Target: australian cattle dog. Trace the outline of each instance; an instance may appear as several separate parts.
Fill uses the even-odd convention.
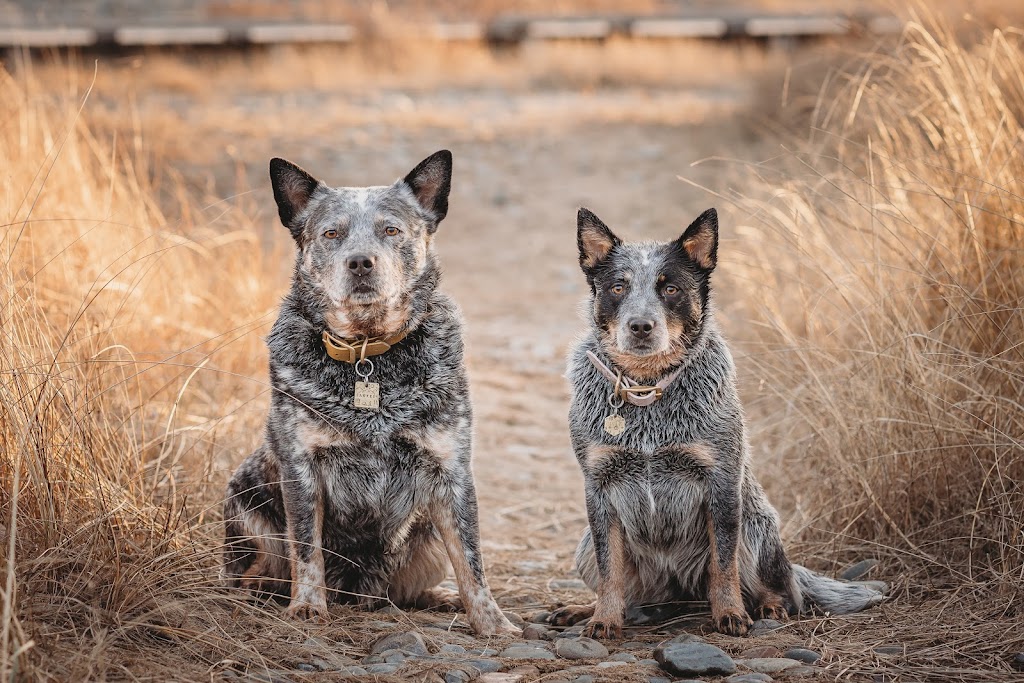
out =
[[[477,501],[471,466],[472,412],[464,360],[461,315],[452,300],[438,290],[440,272],[434,246],[435,232],[447,212],[452,168],[452,153],[440,150],[390,186],[333,188],[281,158],[270,161],[270,175],[281,222],[292,233],[297,249],[292,282],[268,339],[272,396],[264,443],[237,468],[228,486],[225,508],[226,531],[225,574],[235,586],[279,593],[290,599],[286,613],[299,618],[325,617],[331,599],[378,607],[388,601],[400,605],[458,604],[458,598],[438,588],[451,561],[468,621],[477,634],[518,633],[495,603],[487,585],[480,548]]]
[[[715,320],[709,285],[718,254],[718,220],[714,208],[700,215],[677,240],[667,243],[624,243],[590,211],[581,208],[577,217],[579,260],[591,292],[589,307],[590,327],[570,355],[568,375],[571,383],[570,431],[573,448],[584,475],[588,524],[576,553],[576,569],[597,595],[596,604],[564,607],[550,616],[553,623],[565,625],[592,618],[585,632],[596,637],[621,637],[625,608],[642,604],[678,601],[709,601],[714,627],[725,634],[744,635],[752,623],[750,615],[780,619],[811,605],[833,613],[855,612],[880,602],[884,595],[868,585],[839,582],[790,563],[781,543],[778,516],[751,470],[742,408],[738,397],[732,357]]]

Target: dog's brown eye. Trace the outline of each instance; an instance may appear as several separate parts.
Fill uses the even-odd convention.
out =
[[[620,283],[615,283],[610,289],[611,293],[617,295],[622,294],[624,290],[624,286]]]
[[[666,296],[671,296],[676,294],[680,291],[676,286],[672,285],[668,285],[664,287],[663,292]]]
[[[338,231],[334,229],[326,230],[323,236],[329,239],[334,239],[338,237]]]
[[[397,227],[393,226],[387,226],[384,230],[385,235],[391,237],[398,235],[400,231]]]

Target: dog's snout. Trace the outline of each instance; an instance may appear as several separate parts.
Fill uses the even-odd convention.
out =
[[[633,335],[639,339],[646,339],[651,333],[655,326],[655,321],[648,319],[641,319],[637,318],[629,321],[629,328]]]
[[[363,276],[369,274],[374,268],[375,258],[364,255],[357,255],[349,258],[348,263],[348,268],[351,273],[356,276]]]

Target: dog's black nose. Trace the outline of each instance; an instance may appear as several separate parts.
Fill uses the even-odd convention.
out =
[[[633,335],[639,339],[643,339],[649,336],[653,330],[655,325],[654,321],[645,319],[634,319],[629,321],[629,327]]]
[[[371,272],[373,268],[375,259],[364,255],[358,255],[350,258],[348,262],[348,268],[353,275],[359,276],[363,276]]]

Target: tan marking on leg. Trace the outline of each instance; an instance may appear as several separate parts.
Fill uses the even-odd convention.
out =
[[[593,444],[587,447],[586,456],[586,462],[589,467],[597,467],[609,460],[622,449],[614,447]]]
[[[351,434],[340,428],[329,424],[324,420],[314,416],[310,417],[303,415],[296,422],[295,430],[297,439],[304,449],[308,451],[313,451],[321,448],[343,445],[354,442]]]
[[[713,523],[708,513],[707,522],[710,544],[709,581],[709,600],[716,629],[729,635],[740,636],[745,635],[752,624],[743,604],[740,586],[738,560],[739,551],[727,567],[721,567],[719,560]]]
[[[434,516],[434,522],[442,538],[455,573],[458,587],[471,626],[475,633],[480,636],[493,635],[500,633],[519,634],[520,630],[511,624],[498,607],[485,582],[478,581],[466,557],[461,539],[452,519],[452,511],[440,506]]]
[[[716,458],[714,449],[704,442],[693,442],[665,447],[662,452],[675,453],[683,457],[690,459],[693,463],[705,468],[711,468],[715,466],[716,462]]]
[[[598,587],[598,594],[593,617],[584,632],[588,637],[621,639],[624,619],[625,603],[625,567],[626,561],[621,522],[615,518],[611,523],[608,532],[608,575],[601,576]]]

